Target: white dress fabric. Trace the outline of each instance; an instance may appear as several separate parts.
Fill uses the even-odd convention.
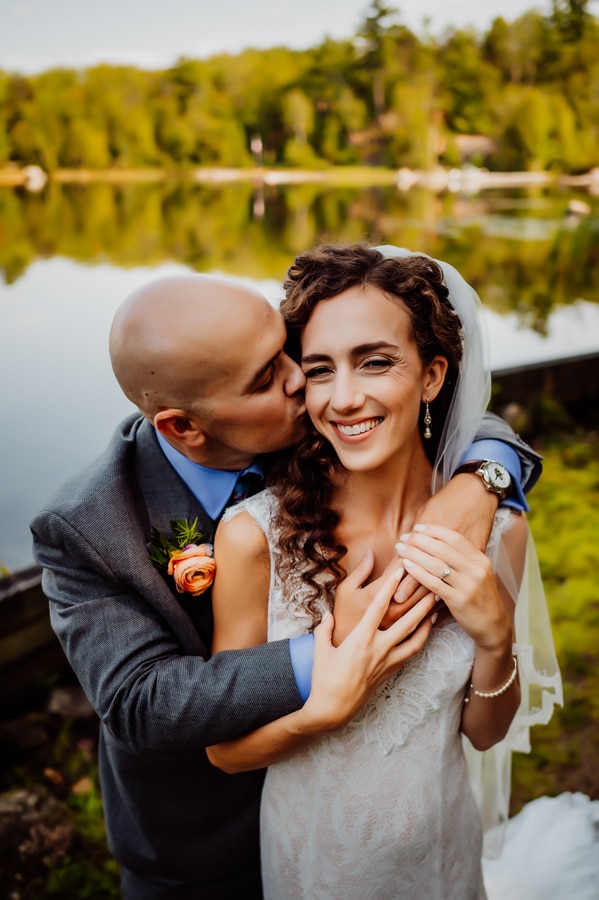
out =
[[[530,726],[548,722],[556,704],[562,704],[562,686],[533,540],[529,540],[523,579],[515,575],[502,537],[512,521],[510,511],[499,509],[487,551],[496,572],[516,604],[515,630],[522,701],[505,740],[480,754],[458,733],[462,704],[474,657],[474,644],[451,618],[439,619],[424,649],[376,694],[349,725],[267,771],[262,808],[262,857],[266,900],[475,900],[486,897],[481,870],[481,850],[488,857],[501,855],[504,833],[513,834],[514,820],[508,821],[512,750],[528,751]],[[487,342],[481,325],[479,297],[452,266],[439,260],[451,303],[461,319],[464,353],[433,473],[432,494],[448,481],[472,441],[490,396],[490,371]],[[265,533],[271,553],[268,640],[302,635],[311,629],[313,621],[292,602],[306,590],[298,573],[281,585],[276,573],[278,550],[272,528],[273,497],[267,491],[226,512],[225,518],[247,509]],[[485,860],[485,876],[493,879],[489,900],[515,900],[519,894],[496,884],[513,885],[519,872],[505,869],[508,845],[499,860]],[[540,861],[535,884],[547,885],[547,893],[537,896],[586,900],[588,895],[569,893],[567,871],[559,895],[547,881]],[[412,257],[412,251],[387,245],[377,249],[386,257]],[[541,857],[529,855],[530,872]],[[581,830],[588,834],[588,814]],[[544,812],[539,825],[542,839]]]
[[[346,728],[324,736],[289,759],[269,767],[262,796],[261,819],[261,846],[265,900],[394,900],[478,900],[485,897],[481,867],[482,837],[481,819],[469,781],[459,728],[465,691],[474,658],[474,644],[453,619],[447,618],[436,625],[424,649],[372,697],[355,719]],[[267,490],[225,513],[227,518],[247,509],[267,536],[271,557],[271,576],[268,616],[268,641],[298,636],[311,629],[310,619],[285,598],[300,596],[305,589],[298,575],[283,586],[276,574],[277,540],[271,528],[273,497]]]
[[[554,676],[532,671],[530,665],[533,649],[527,642],[515,645],[524,661],[520,678],[523,694],[538,691],[538,718],[530,715],[528,697],[522,699],[526,713],[502,743],[486,753],[477,753],[458,731],[465,690],[474,658],[475,645],[451,617],[437,622],[425,647],[372,697],[350,725],[322,738],[285,761],[268,767],[261,805],[261,850],[265,900],[548,900],[599,900],[599,803],[580,793],[543,797],[528,804],[518,815],[484,835],[496,859],[482,858],[485,796],[510,795],[505,783],[512,748],[528,749],[525,725],[548,719],[547,705],[561,701],[561,683]],[[268,641],[298,636],[312,629],[311,619],[286,598],[301,597],[306,589],[297,574],[283,586],[276,572],[278,548],[272,525],[274,498],[267,490],[226,511],[225,520],[247,510],[268,538],[271,566],[268,617]],[[508,511],[499,509],[487,553],[494,562],[511,519]]]
[[[521,703],[505,739],[483,754],[475,751],[468,741],[464,742],[471,782],[482,817],[484,834],[483,852],[485,857],[497,857],[501,852],[503,829],[508,819],[511,779],[511,759],[513,751],[530,752],[530,726],[549,722],[556,704],[563,704],[562,682],[553,642],[551,626],[533,539],[529,536],[524,572],[521,577],[514,572],[511,559],[502,540],[503,529],[496,527],[487,548],[494,570],[515,603],[515,642],[513,650],[518,657]],[[434,467],[431,488],[433,494],[450,479],[473,440],[491,395],[491,383],[488,341],[481,314],[482,304],[477,294],[454,267],[441,260],[434,260],[441,268],[451,304],[459,316],[462,328],[462,360],[449,411],[446,418]],[[414,256],[413,251],[391,245],[375,248],[387,258],[404,258]],[[508,515],[505,510],[500,510],[498,516]]]

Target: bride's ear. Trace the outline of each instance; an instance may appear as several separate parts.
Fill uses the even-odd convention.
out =
[[[430,402],[435,399],[442,387],[444,382],[448,367],[448,362],[446,358],[442,356],[436,356],[429,365],[425,369],[423,384],[423,402],[427,397]]]

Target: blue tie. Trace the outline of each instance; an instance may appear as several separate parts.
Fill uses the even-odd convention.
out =
[[[260,491],[263,486],[263,477],[259,474],[255,472],[246,472],[239,475],[229,501],[228,506],[234,505]]]

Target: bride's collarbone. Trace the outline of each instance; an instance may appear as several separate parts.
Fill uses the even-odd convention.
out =
[[[380,539],[381,537],[371,533],[359,540],[346,543],[342,540],[343,545],[347,547],[347,552],[342,561],[343,568],[348,573],[354,569],[364,558],[367,552],[371,550],[374,555],[374,564],[372,572],[366,583],[369,583],[382,575],[391,562],[395,560],[399,564],[399,559],[394,546],[397,538]]]

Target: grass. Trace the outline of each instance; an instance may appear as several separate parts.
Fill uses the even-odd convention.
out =
[[[513,768],[512,813],[517,812],[523,804],[543,794],[555,795],[563,791],[580,791],[599,800],[599,731],[596,725],[599,714],[599,585],[597,578],[597,548],[599,544],[599,462],[597,439],[585,441],[559,441],[544,449],[544,475],[532,494],[529,521],[536,542],[541,570],[551,615],[555,644],[564,683],[564,708],[558,708],[550,723],[532,729],[532,751],[529,755],[515,754]]]
[[[7,845],[0,854],[0,896],[22,900],[38,900],[42,898],[86,898],[90,900],[118,900],[120,896],[118,864],[108,854],[97,770],[97,724],[95,719],[75,722],[51,714],[31,712],[26,718],[26,726],[31,736],[35,733],[37,739],[24,741],[31,746],[29,752],[21,752],[13,765],[2,772],[0,790],[6,791],[17,788],[28,793],[27,810],[40,811],[38,819],[29,828],[29,833],[41,837],[41,847],[29,853],[11,852],[8,847],[10,836],[4,832]],[[61,836],[66,830],[71,837],[66,850],[61,845]],[[36,804],[35,798],[48,798]]]

